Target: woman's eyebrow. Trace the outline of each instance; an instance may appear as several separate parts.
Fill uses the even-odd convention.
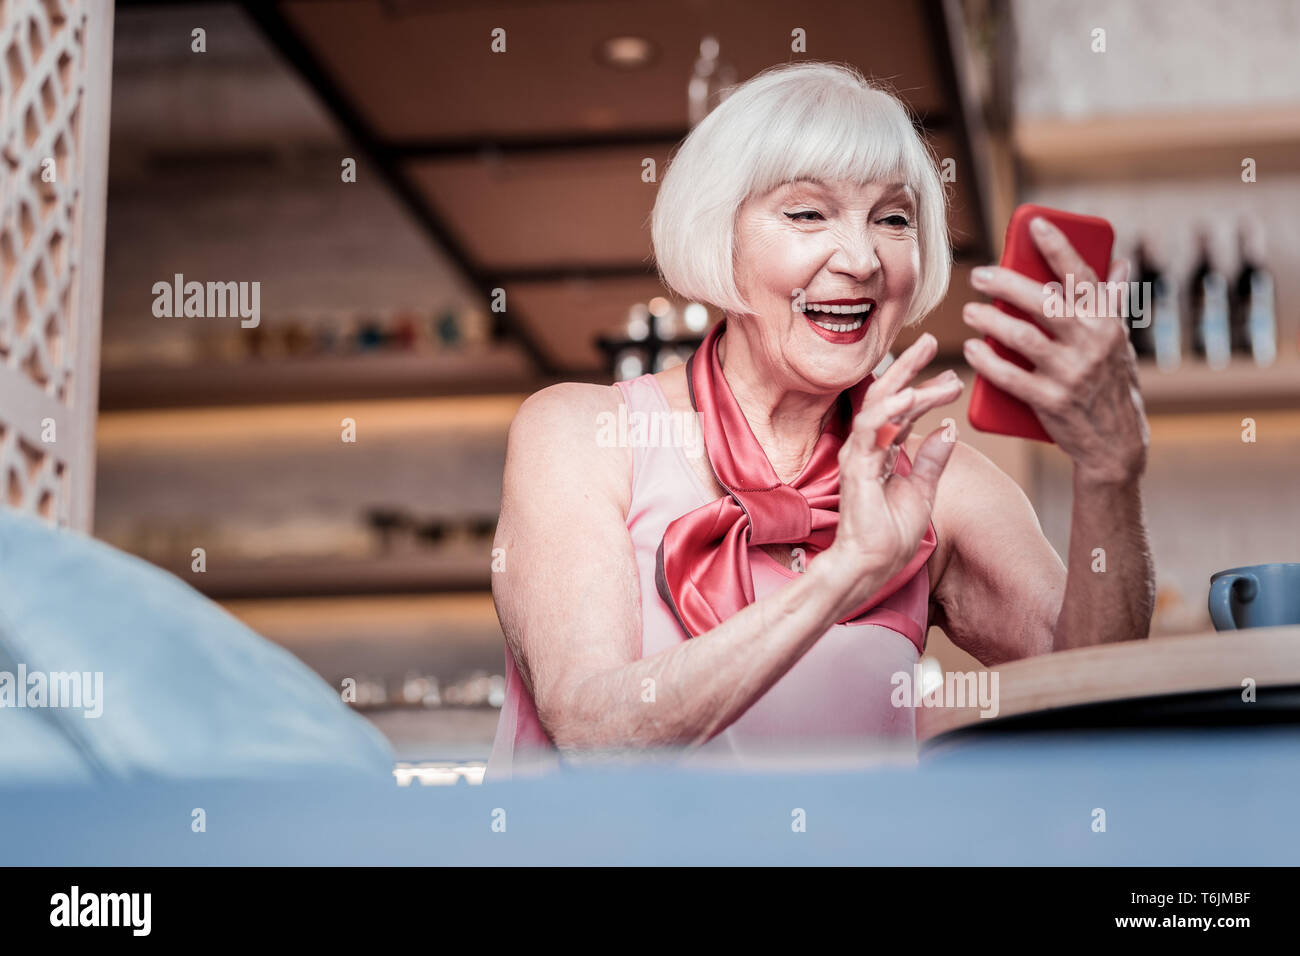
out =
[[[787,202],[805,192],[812,192],[824,196],[835,193],[829,184],[817,179],[799,179],[784,183],[781,195]],[[895,201],[901,196],[910,206],[915,207],[916,201],[911,184],[906,182],[887,183],[878,199],[877,204]]]
[[[895,188],[883,194],[878,201],[877,206],[891,203],[900,202],[909,209],[914,211],[917,207],[917,201],[910,187],[905,184],[900,188]]]
[[[821,192],[827,192],[828,188],[827,184],[819,180],[813,179],[798,179],[784,184],[785,193],[796,193],[801,190],[809,190]]]

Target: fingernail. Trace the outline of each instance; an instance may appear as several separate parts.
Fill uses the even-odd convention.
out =
[[[972,271],[971,278],[973,283],[978,284],[984,284],[992,280],[993,276],[993,270],[989,267],[978,267]]]
[[[963,349],[966,354],[972,354],[977,353],[982,346],[982,343],[975,339],[966,339],[963,343]]]
[[[1049,235],[1051,231],[1051,225],[1042,217],[1034,217],[1030,223],[1030,228],[1034,235],[1043,238]]]
[[[963,319],[968,320],[972,320],[975,315],[975,307],[973,303],[968,303],[963,306],[962,313]]]

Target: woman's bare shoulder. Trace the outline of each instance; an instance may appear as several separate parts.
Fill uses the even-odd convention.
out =
[[[955,446],[940,479],[935,502],[936,531],[940,522],[954,526],[966,510],[965,505],[980,503],[982,507],[991,499],[1011,497],[1018,497],[1019,486],[988,457],[971,444],[955,439]],[[904,447],[910,460],[914,460],[927,434],[914,432],[904,440]]]
[[[587,415],[616,409],[621,401],[621,393],[617,386],[575,382],[561,382],[546,387],[528,396],[520,407],[511,426],[520,425],[530,431],[567,432],[581,425]]]
[[[932,514],[938,544],[932,570],[941,574],[956,547],[960,547],[964,534],[979,538],[990,522],[1023,517],[1026,511],[1036,520],[1032,506],[1022,488],[993,461],[977,448],[958,439],[939,482]],[[903,443],[909,459],[913,460],[926,435],[913,433]],[[937,582],[937,576],[932,574],[932,581]]]
[[[510,425],[506,467],[520,469],[533,480],[555,480],[580,479],[584,490],[604,488],[618,501],[630,487],[631,451],[601,440],[607,415],[616,415],[623,396],[617,386],[563,381],[532,393],[522,404]]]

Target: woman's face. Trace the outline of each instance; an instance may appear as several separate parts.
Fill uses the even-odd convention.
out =
[[[775,375],[786,377],[792,388],[835,393],[857,383],[877,366],[900,330],[919,277],[920,260],[914,199],[910,188],[902,184],[799,181],[779,186],[768,194],[749,198],[742,206],[737,219],[737,284],[756,314],[743,319],[746,338]],[[838,308],[818,304],[845,302]]]

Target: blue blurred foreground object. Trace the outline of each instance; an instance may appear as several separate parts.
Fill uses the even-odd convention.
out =
[[[496,784],[433,786],[329,780],[296,783],[166,782],[146,786],[0,789],[0,853],[8,864],[72,865],[659,865],[841,865],[1280,866],[1300,863],[1300,833],[1293,808],[1300,781],[1300,733],[1292,726],[1152,734],[1132,732],[987,740],[908,766],[829,772],[740,774],[661,767],[567,769],[545,778]],[[207,832],[193,832],[189,816],[197,806],[205,811]]]
[[[175,576],[85,535],[52,526],[7,508],[0,508],[0,786],[22,781],[69,782],[137,778],[291,777],[306,772],[364,775],[391,781],[393,754],[382,735],[341,701],[340,696],[291,654],[265,640]]]

